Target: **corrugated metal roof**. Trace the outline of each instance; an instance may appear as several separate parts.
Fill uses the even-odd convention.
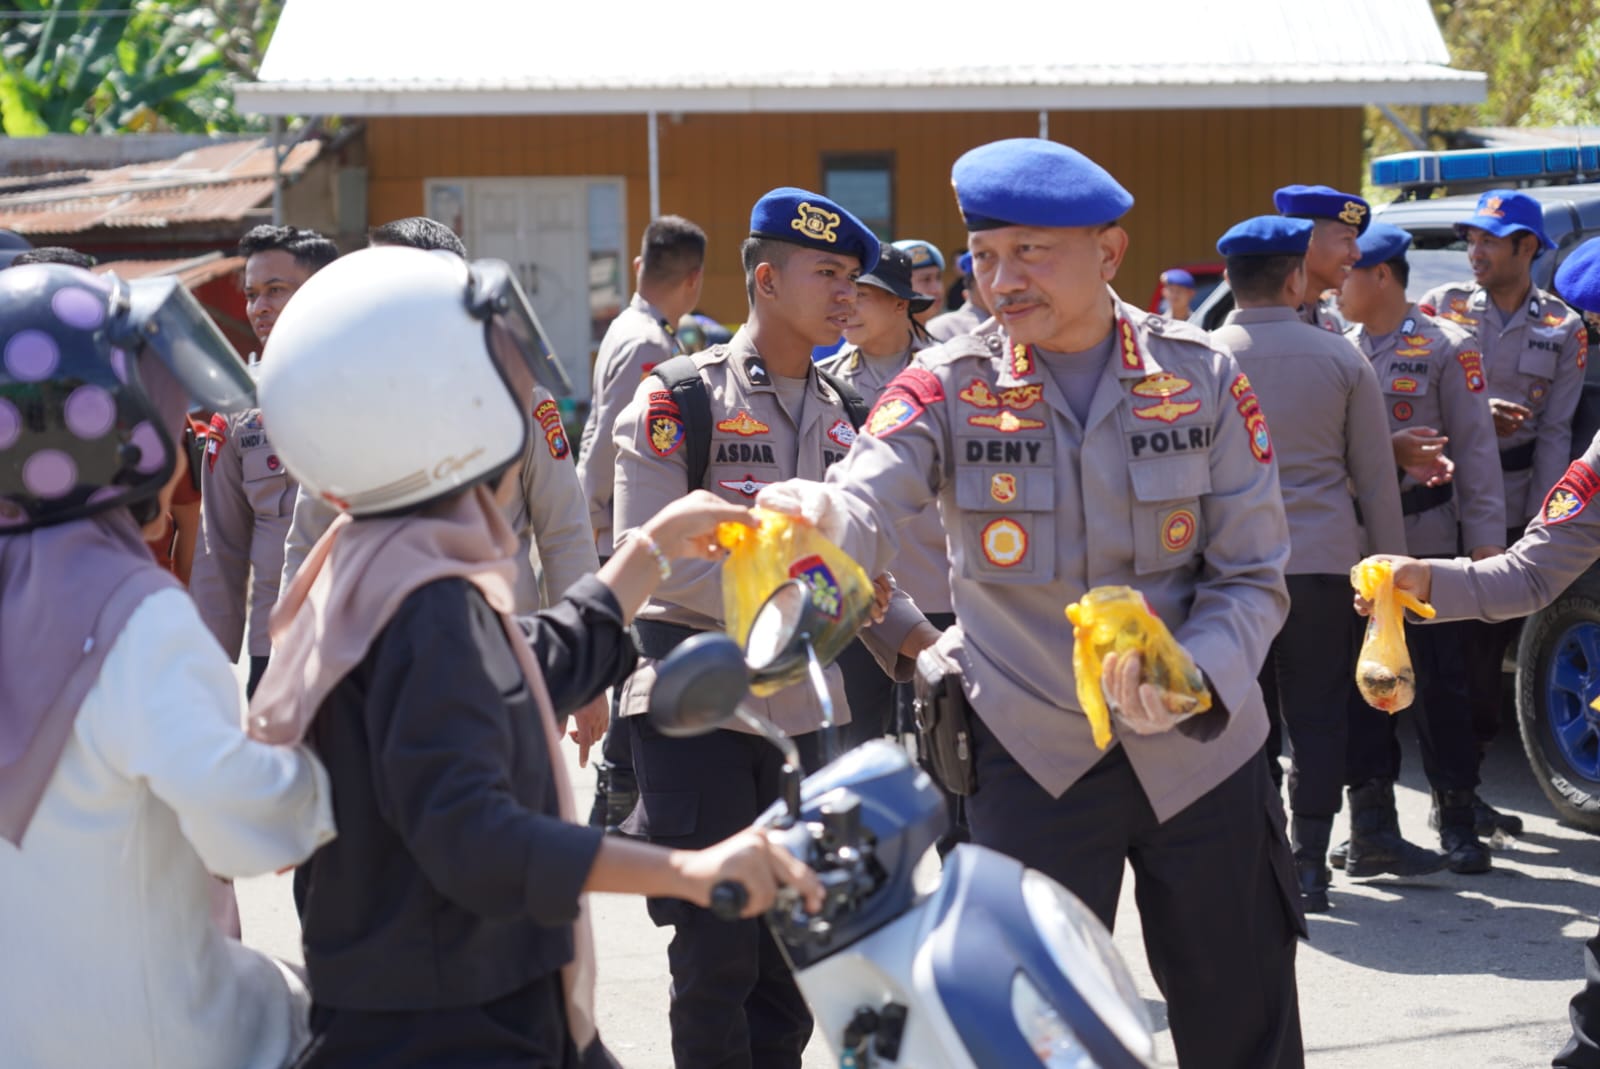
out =
[[[83,170],[0,181],[0,226],[25,234],[74,234],[96,229],[162,228],[182,224],[238,221],[269,202],[272,194],[272,151],[269,142],[261,139],[206,146],[169,159],[99,170]],[[293,147],[284,163],[284,174],[297,174],[317,156],[321,144],[310,140]]]
[[[93,269],[97,273],[113,272],[125,280],[164,275],[176,275],[185,287],[192,290],[213,280],[243,270],[245,259],[237,256],[224,256],[219,252],[194,257],[154,260],[121,260],[99,264]]]
[[[1285,102],[1275,88],[1370,87],[1380,100],[1482,98],[1483,75],[1454,70],[1428,0],[1327,0],[1315,4],[1269,0],[1121,0],[1115,3],[1025,1],[989,15],[965,0],[926,0],[913,9],[884,4],[853,6],[836,16],[822,8],[790,8],[754,17],[747,0],[702,0],[674,6],[668,28],[657,0],[611,0],[602,13],[585,5],[528,4],[523,0],[456,0],[447,19],[373,0],[289,0],[255,84],[241,87],[238,100],[245,109],[280,114],[328,103],[354,114],[517,109],[505,96],[521,97],[521,110],[755,110],[838,104],[841,95],[866,93],[842,106],[862,108],[915,106],[915,91],[977,90],[975,106],[988,106],[997,91],[1041,94],[1041,104],[1071,99],[1071,91],[1102,106],[1180,107],[1209,105],[1188,90],[1226,88],[1262,107]],[[943,95],[924,107],[951,107]]]

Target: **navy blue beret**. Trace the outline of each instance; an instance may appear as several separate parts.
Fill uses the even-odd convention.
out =
[[[1403,257],[1412,242],[1412,234],[1400,228],[1381,222],[1374,222],[1358,240],[1359,258],[1354,269],[1368,269],[1397,258]]]
[[[1292,256],[1305,254],[1314,225],[1310,220],[1280,216],[1257,216],[1235,224],[1219,238],[1216,247],[1219,253],[1225,257],[1244,256]]]
[[[972,257],[970,252],[962,252],[957,261],[958,270],[964,275],[972,275]]]
[[[1329,219],[1356,226],[1359,234],[1364,234],[1371,220],[1370,205],[1358,195],[1344,193],[1323,185],[1308,185],[1294,184],[1277,189],[1274,194],[1274,205],[1282,215]]]
[[[1507,189],[1488,190],[1480,196],[1474,215],[1456,222],[1458,228],[1469,227],[1481,229],[1497,237],[1505,237],[1518,232],[1534,234],[1543,249],[1555,249],[1555,245],[1545,234],[1543,226],[1543,213],[1538,201],[1525,193]]]
[[[953,164],[952,183],[969,232],[1007,226],[1056,227],[1096,226],[1116,221],[1133,206],[1133,197],[1106,171],[1083,154],[1062,144],[1035,138],[1016,138],[989,143],[968,151]]]
[[[1570,253],[1557,269],[1554,278],[1556,290],[1563,299],[1579,310],[1585,312],[1600,312],[1600,238],[1592,238]]]
[[[1160,278],[1162,284],[1177,285],[1195,289],[1195,281],[1192,274],[1188,271],[1180,268],[1174,268],[1162,272]]]
[[[827,197],[794,187],[782,187],[770,191],[758,200],[751,210],[750,235],[825,251],[842,253],[858,258],[862,272],[870,272],[879,260],[880,244],[876,236],[850,212]]]

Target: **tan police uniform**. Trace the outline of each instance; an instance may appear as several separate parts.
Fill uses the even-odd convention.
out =
[[[1342,333],[1347,329],[1347,325],[1339,314],[1334,302],[1329,299],[1320,298],[1315,302],[1308,303],[1301,306],[1298,312],[1299,321],[1332,333]]]
[[[534,387],[532,420],[523,457],[518,491],[502,510],[519,540],[514,608],[520,613],[531,613],[554,602],[580,577],[596,572],[599,566],[586,505],[571,458],[571,450],[554,397],[540,385]],[[284,588],[340,512],[330,504],[314,497],[302,485],[296,494],[285,548],[282,584]]]
[[[257,408],[237,413],[212,416],[202,471],[202,518],[200,544],[193,565],[190,590],[203,620],[231,659],[238,660],[242,647],[252,658],[270,655],[269,616],[278,595],[286,537],[297,486],[272,448]]]
[[[814,374],[809,374],[801,413],[790,414],[784,407],[763,361],[743,328],[729,344],[716,346],[692,357],[710,391],[713,430],[704,488],[730,502],[750,506],[763,486],[788,478],[819,479],[849,452],[857,437],[841,398]],[[685,430],[680,412],[659,380],[648,376],[616,420],[615,514],[619,546],[637,528],[686,492]],[[638,613],[638,620],[696,631],[719,630],[724,626],[721,562],[675,562],[672,575]],[[884,622],[864,630],[861,637],[887,672],[909,679],[910,666],[897,652],[921,615],[901,593]],[[793,736],[815,731],[822,723],[822,710],[810,687],[795,686],[766,698],[747,698],[747,705]],[[656,662],[646,657],[624,687],[619,708],[625,718],[646,712]],[[849,714],[840,671],[832,665],[827,672],[837,720],[847,722]]]
[[[1548,490],[1566,469],[1571,453],[1571,424],[1581,393],[1587,357],[1587,336],[1581,317],[1553,294],[1534,286],[1524,306],[1504,320],[1482,287],[1467,282],[1435,288],[1418,302],[1456,324],[1477,340],[1487,384],[1482,400],[1500,399],[1526,406],[1533,414],[1509,437],[1495,438],[1504,475],[1506,520],[1518,529],[1532,516]],[[1453,441],[1450,450],[1453,455],[1460,443]]]
[[[925,326],[929,334],[935,341],[947,341],[959,335],[976,333],[979,326],[988,316],[969,300],[956,309],[931,318]]]
[[[599,348],[594,369],[592,403],[580,440],[578,475],[587,503],[600,557],[609,557],[613,551],[613,490],[616,450],[612,433],[618,415],[634,397],[641,381],[656,365],[681,352],[673,327],[654,305],[635,292],[628,305],[609,326]]]

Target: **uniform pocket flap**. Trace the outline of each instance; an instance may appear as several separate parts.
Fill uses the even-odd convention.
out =
[[[1135,497],[1142,502],[1154,502],[1197,498],[1211,492],[1211,476],[1208,456],[1203,453],[1187,456],[1178,456],[1132,462],[1128,465]]]
[[[286,477],[286,470],[277,456],[264,447],[243,452],[241,456],[242,479],[247,482],[274,477]]]
[[[1055,509],[1053,471],[1018,466],[1014,468],[963,468],[958,470],[955,478],[956,502],[960,509],[977,512],[1050,512]]]
[[[1559,352],[1529,347],[1520,356],[1517,367],[1522,375],[1550,380],[1555,378]]]

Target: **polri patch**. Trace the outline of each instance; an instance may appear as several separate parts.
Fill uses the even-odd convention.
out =
[[[1163,522],[1160,535],[1163,548],[1169,552],[1178,552],[1186,548],[1193,540],[1197,527],[1196,517],[1191,510],[1180,508],[1169,514]]]
[[[890,382],[869,415],[865,429],[867,433],[879,438],[886,437],[910,423],[924,412],[929,405],[942,402],[945,397],[942,386],[936,376],[925,369],[913,367],[904,370]]]
[[[535,417],[543,430],[549,452],[554,459],[563,460],[570,456],[570,446],[561,419],[559,407],[554,400],[546,399],[536,406]]]
[[[1028,548],[1028,537],[1023,527],[1013,519],[1006,517],[991,521],[981,532],[982,549],[985,557],[990,563],[1003,568],[1013,567],[1024,559]]]
[[[222,444],[227,440],[227,422],[225,416],[220,413],[215,413],[211,418],[207,435],[207,443],[205,447],[207,471],[213,470]]]
[[[1540,514],[1545,524],[1557,524],[1567,522],[1583,512],[1600,488],[1600,476],[1581,460],[1573,462],[1547,495]]]
[[[846,419],[837,419],[829,428],[826,433],[827,437],[835,443],[846,449],[852,448],[857,436],[856,428]]]
[[[1484,391],[1486,384],[1482,368],[1482,360],[1481,353],[1475,350],[1463,350],[1458,353],[1457,358],[1463,370],[1468,390],[1474,393],[1480,393]]]
[[[1261,463],[1266,464],[1272,460],[1272,449],[1269,430],[1257,398],[1246,376],[1240,372],[1229,388],[1236,401],[1236,407],[1244,422],[1252,455]]]

